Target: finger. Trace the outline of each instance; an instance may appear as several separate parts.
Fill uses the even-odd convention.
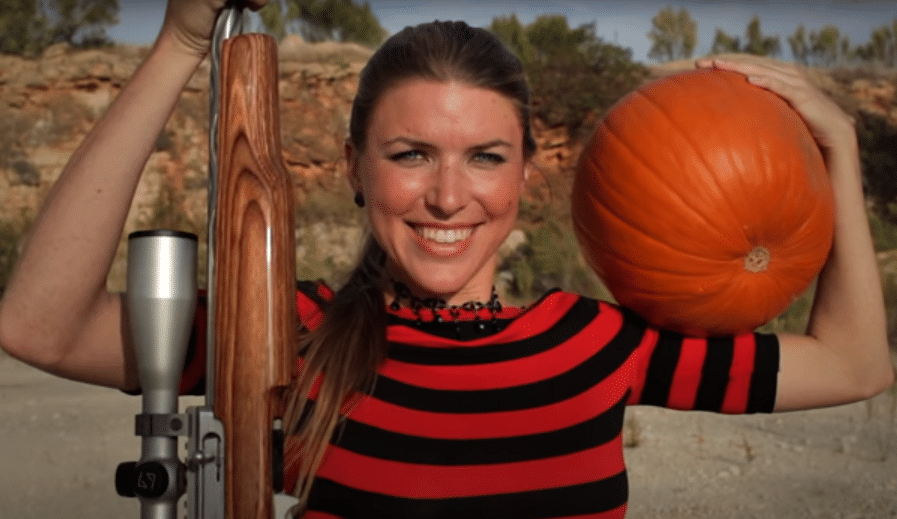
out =
[[[772,66],[767,62],[759,62],[751,58],[732,60],[711,60],[714,68],[735,72],[744,75],[747,81],[752,84],[776,94],[796,109],[806,105],[808,101],[812,99],[813,88],[808,84],[803,75],[787,68]]]
[[[786,81],[793,82],[798,81],[802,79],[802,74],[798,71],[792,68],[786,66],[778,65],[765,61],[763,62],[751,60],[714,60],[714,67],[741,73],[747,76],[772,75]]]
[[[740,57],[742,58],[728,59],[709,58],[698,62],[700,67],[707,68],[715,68],[740,73],[746,76],[772,76],[777,78],[782,81],[797,85],[806,83],[804,74],[800,70],[795,68],[789,64],[782,64],[766,60],[748,57]]]
[[[777,94],[791,104],[800,101],[804,97],[805,89],[789,81],[770,75],[754,74],[750,74],[745,77],[749,83]]]
[[[711,65],[723,66],[728,65],[751,65],[770,68],[786,72],[798,72],[797,68],[791,63],[771,59],[766,57],[747,54],[730,54],[726,55],[718,55],[702,58],[702,61]]]

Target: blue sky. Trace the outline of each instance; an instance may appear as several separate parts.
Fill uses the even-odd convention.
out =
[[[720,28],[732,35],[741,36],[753,15],[760,16],[762,31],[768,35],[779,35],[784,57],[790,56],[786,39],[801,22],[808,31],[817,30],[828,24],[834,24],[856,44],[868,42],[871,31],[897,18],[897,1],[862,0],[858,1],[815,0],[793,1],[773,0],[705,1],[596,0],[542,1],[520,0],[482,0],[478,1],[442,0],[416,1],[394,0],[368,0],[383,27],[393,33],[408,25],[439,19],[462,19],[475,26],[487,26],[494,17],[515,13],[524,25],[542,14],[564,14],[572,27],[594,22],[598,34],[604,39],[632,49],[634,59],[648,62],[647,54],[650,44],[646,35],[651,27],[651,18],[663,7],[687,8],[698,24],[698,41],[696,56],[709,51],[716,29]],[[119,42],[147,44],[153,40],[163,19],[165,4],[164,0],[120,0],[120,24],[108,31],[111,37]]]

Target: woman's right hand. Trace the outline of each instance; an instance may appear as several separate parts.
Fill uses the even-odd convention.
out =
[[[129,389],[137,387],[137,370],[121,294],[107,291],[108,272],[114,261],[141,174],[170,115],[209,47],[216,20],[225,0],[170,0],[163,27],[152,49],[60,173],[30,227],[0,303],[0,347],[14,357],[46,371],[80,381]],[[267,0],[252,0],[250,7],[261,7]]]
[[[166,10],[165,18],[159,37],[169,36],[185,52],[203,57],[208,52],[217,16],[227,2],[226,0],[169,0]],[[266,4],[268,0],[240,0],[240,4],[253,10],[257,10]]]

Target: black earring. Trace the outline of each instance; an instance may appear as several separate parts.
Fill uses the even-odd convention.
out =
[[[355,193],[354,200],[355,204],[360,208],[363,208],[365,205],[364,197],[361,191]]]

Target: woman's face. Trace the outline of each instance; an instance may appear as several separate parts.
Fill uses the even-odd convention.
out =
[[[452,305],[474,299],[488,300],[494,280],[497,249],[515,225],[519,201],[530,164],[524,159],[522,126],[518,112],[510,100],[493,91],[456,82],[447,83],[420,79],[402,83],[386,92],[374,108],[364,149],[347,148],[350,181],[355,189],[363,193],[373,234],[387,254],[387,269],[393,279],[404,282],[418,296],[440,296]]]

